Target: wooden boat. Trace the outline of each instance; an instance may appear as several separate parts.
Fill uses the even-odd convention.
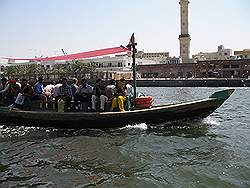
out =
[[[206,99],[197,100],[193,101],[175,104],[171,104],[151,107],[146,109],[140,109],[122,112],[101,112],[103,113],[95,112],[90,113],[88,112],[58,112],[45,110],[35,111],[24,111],[16,109],[12,109],[7,107],[0,107],[0,123],[10,124],[14,125],[23,126],[52,127],[59,128],[96,128],[121,127],[129,124],[131,125],[139,123],[146,123],[149,125],[180,120],[203,118],[209,115],[226,101],[234,91],[234,88],[222,91],[216,92]],[[132,52],[132,56],[133,78],[134,94],[133,98],[136,99],[136,61],[135,61],[137,49],[136,48],[137,43],[135,41],[134,34],[132,34],[129,43],[126,47],[120,46],[122,47],[111,48],[88,52],[68,55],[46,58],[34,59],[39,61],[46,60],[66,60],[80,58],[85,58],[130,51]],[[148,104],[139,104],[142,107],[148,106]],[[27,60],[35,60],[33,59],[24,59]],[[18,60],[25,60],[23,59],[15,59]]]
[[[184,120],[205,118],[215,111],[219,107],[229,98],[234,91],[234,88],[225,90],[213,93],[209,98],[198,100],[175,104],[170,104],[166,105],[156,106],[146,109],[142,109],[130,111],[120,112],[63,112],[41,111],[25,111],[13,109],[6,107],[0,107],[0,122],[9,125],[27,126],[44,127],[67,128],[97,128],[120,127],[125,126],[129,124],[131,125],[139,123],[145,123],[149,125],[156,125],[159,123],[169,122],[179,120]]]

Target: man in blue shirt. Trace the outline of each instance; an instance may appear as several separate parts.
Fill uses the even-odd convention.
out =
[[[42,77],[39,77],[38,80],[34,86],[34,99],[37,100],[46,100],[46,96],[44,94],[43,79]]]

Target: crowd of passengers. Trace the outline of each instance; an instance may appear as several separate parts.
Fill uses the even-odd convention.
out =
[[[79,81],[75,78],[69,79],[63,78],[56,83],[52,81],[47,85],[45,87],[42,77],[39,77],[37,81],[34,85],[31,85],[27,79],[22,79],[21,81],[17,78],[8,80],[5,78],[1,78],[0,93],[0,105],[12,106],[26,110],[31,110],[33,101],[47,101],[48,103],[53,101],[57,102],[63,100],[65,104],[66,110],[71,111],[78,111],[80,107],[80,104],[87,104],[87,111],[124,111],[130,109],[130,102],[132,98],[133,94],[133,88],[130,83],[126,83],[125,79],[116,80],[110,80],[108,85],[105,87],[103,80],[97,79],[93,87],[87,83],[87,79],[83,78]],[[108,103],[110,107],[107,109],[106,107]]]

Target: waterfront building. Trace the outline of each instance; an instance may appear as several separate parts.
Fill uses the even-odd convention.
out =
[[[136,55],[136,58],[145,59],[154,60],[158,61],[166,58],[169,58],[169,52],[149,52],[147,53],[142,51],[138,51]]]
[[[248,78],[250,75],[250,59],[229,59],[227,60],[214,60],[198,61],[197,64],[197,73],[198,77],[209,77],[228,78]]]
[[[31,65],[39,65],[43,68],[52,69],[54,65],[59,64],[65,64],[68,62],[64,61],[25,61],[23,62],[8,62],[8,66],[14,66],[18,68],[27,68]]]
[[[187,0],[180,0],[179,5],[180,3],[180,16],[181,34],[179,35],[180,47],[180,57],[182,58],[182,62],[185,63],[189,63],[190,61],[190,42],[191,40],[188,29],[188,7],[189,1]]]
[[[85,59],[79,61],[82,63],[94,63],[94,64],[96,67],[97,72],[101,72],[103,74],[103,78],[106,79],[121,79],[119,78],[131,79],[132,77],[132,68],[131,70],[132,64],[132,58],[128,56],[116,56],[112,57],[110,56],[106,56],[101,58]]]
[[[141,78],[188,78],[195,77],[195,71],[196,73],[195,67],[196,69],[196,63],[182,63],[178,64],[164,64],[146,65],[141,65],[137,66],[137,70],[138,72],[141,76]]]
[[[218,48],[217,52],[207,52],[205,53],[201,52],[192,56],[195,61],[199,61],[214,60],[219,60],[234,59],[234,57],[232,55],[232,49],[225,49],[223,45],[219,45],[221,46],[218,46]]]
[[[141,75],[141,78],[248,78],[250,75],[250,59],[231,59],[227,60],[213,60],[199,61],[196,63],[189,63],[169,64],[165,64],[145,65],[138,65],[137,68],[138,73]]]
[[[235,55],[237,59],[250,59],[250,49],[245,49],[241,51],[234,51],[234,55]]]

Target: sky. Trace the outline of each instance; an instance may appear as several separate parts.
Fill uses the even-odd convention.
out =
[[[178,37],[180,33],[180,10],[179,0],[0,0],[0,56],[15,57],[26,57],[43,56],[62,55],[61,48],[68,53],[73,53],[104,48],[114,47],[127,44],[132,33],[135,33],[136,40],[138,44],[138,50],[144,50],[144,52],[170,52],[170,56],[179,56],[179,42]],[[250,49],[250,0],[189,0],[189,32],[191,36],[191,54],[202,52],[210,52],[217,51],[217,46],[222,44],[227,48],[235,50]]]

